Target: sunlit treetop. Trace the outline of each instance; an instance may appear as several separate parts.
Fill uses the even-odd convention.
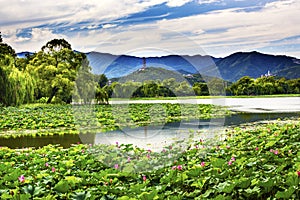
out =
[[[46,53],[54,51],[59,51],[65,48],[71,50],[72,50],[70,43],[69,43],[64,39],[54,39],[48,42],[42,47],[42,51],[44,51]]]

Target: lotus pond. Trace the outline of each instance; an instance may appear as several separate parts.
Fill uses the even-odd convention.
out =
[[[227,130],[225,141],[219,142],[200,140],[192,141],[187,149],[178,149],[168,146],[161,152],[153,152],[128,145],[108,145],[94,146],[79,144],[66,149],[51,145],[36,149],[29,148],[16,150],[2,147],[0,153],[0,191],[1,199],[268,199],[300,199],[300,154],[299,150],[300,142],[300,137],[299,133],[300,127],[299,119],[289,121],[280,121],[254,127],[236,128]],[[178,158],[171,163],[165,163],[164,159],[169,153],[174,151],[178,152]],[[113,152],[112,154],[102,154],[96,153],[106,148]],[[131,156],[125,161],[120,159],[119,154]],[[107,165],[107,159],[115,163],[113,167]],[[153,166],[160,166],[151,170],[146,169]],[[137,169],[141,167],[145,168],[142,172]]]
[[[195,137],[188,137],[186,146],[181,146],[181,141],[177,141],[170,145],[164,146],[161,151],[154,151],[129,144],[76,144],[66,148],[60,145],[49,145],[33,148],[12,149],[7,147],[0,147],[0,199],[151,199],[300,199],[300,193],[300,137],[299,133],[300,125],[299,116],[289,120],[269,121],[264,124],[260,123],[227,127],[224,133],[225,140],[207,139]],[[195,105],[160,104],[156,105],[135,105],[97,106],[81,109],[83,107],[31,105],[18,108],[1,108],[0,128],[2,138],[13,138],[17,141],[24,135],[36,136],[43,135],[47,137],[66,133],[75,137],[73,143],[77,142],[79,131],[89,131],[94,128],[102,131],[113,130],[131,127],[135,128],[152,125],[164,125],[171,122],[175,124],[179,121],[190,123],[192,119],[209,121],[213,118],[223,118],[232,114],[224,108],[208,105],[198,105],[195,112]],[[225,118],[224,123],[228,125],[235,124],[237,120],[236,115],[232,115],[232,121]],[[255,121],[261,118],[252,116],[245,115],[248,121]],[[271,114],[269,118],[276,118],[276,114]],[[194,129],[200,129],[198,124]],[[237,123],[243,123],[243,119]]]
[[[221,106],[209,105],[177,104],[164,103],[166,104],[134,104],[102,105],[77,106],[65,105],[46,105],[40,104],[26,105],[19,108],[13,107],[0,107],[0,129],[1,133],[10,131],[14,132],[18,131],[39,130],[40,133],[42,129],[50,130],[59,128],[62,129],[74,130],[78,128],[84,129],[91,128],[97,128],[103,131],[114,130],[124,127],[137,127],[151,124],[156,125],[185,120],[186,121],[193,119],[208,119],[212,118],[223,117],[232,113]]]

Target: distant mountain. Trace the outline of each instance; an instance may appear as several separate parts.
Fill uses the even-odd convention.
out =
[[[288,79],[293,78],[299,78],[300,76],[299,70],[300,66],[300,60],[294,57],[269,55],[256,52],[238,52],[223,58],[216,58],[209,56],[202,56],[198,55],[192,56],[182,56],[174,55],[158,57],[146,57],[146,63],[147,67],[158,67],[178,72],[184,74],[193,74],[197,73],[206,76],[223,78],[225,80],[233,82],[244,76],[249,76],[255,78],[257,78],[269,72],[274,75],[285,77]],[[132,56],[123,56],[125,55],[118,56],[109,54],[105,54],[94,52],[90,52],[87,56],[93,69],[93,73],[105,73],[110,78],[120,77],[125,76],[143,67],[143,58],[140,58]],[[153,79],[157,79],[154,76]]]
[[[249,76],[255,78],[257,78],[265,74],[269,71],[272,74],[289,79],[294,78],[300,78],[300,59],[283,55],[279,56],[264,54],[255,51],[253,52],[238,52],[223,58],[217,58],[210,56],[203,56],[199,55],[189,56],[185,55],[181,56],[177,55],[173,55],[158,57],[149,57],[145,58],[146,62],[146,68],[151,67],[167,69],[184,75],[195,74],[212,77],[218,77],[228,81],[234,82],[244,76]],[[108,78],[116,78],[123,77],[137,71],[143,67],[144,58],[124,55],[114,55],[106,53],[92,52],[86,54],[92,68],[92,72],[96,74],[105,73]],[[20,57],[26,57],[26,54],[34,54],[30,52],[23,52],[16,54]],[[159,78],[157,77],[153,77],[154,80]]]
[[[92,52],[87,54],[87,58],[88,58],[92,67],[94,73],[98,74],[105,73],[108,78],[113,78],[125,76],[143,67],[143,58],[136,57],[123,55],[119,56],[104,53]],[[187,56],[169,55],[171,56],[155,57],[149,57],[145,58],[147,67],[153,67],[162,68],[174,71],[182,72],[185,74],[192,74],[196,73],[200,71],[200,67],[204,68],[214,64],[218,59],[208,56],[199,56],[201,55],[193,56]]]
[[[216,62],[217,67],[220,72],[223,79],[231,81],[235,81],[244,76],[249,76],[255,78],[259,77],[264,74],[266,74],[269,70],[271,74],[279,76],[283,76],[287,78],[299,78],[300,76],[299,70],[300,66],[300,60],[292,57],[284,56],[278,56],[263,54],[258,52],[254,52],[244,53],[238,52],[240,53],[235,53],[220,60]]]
[[[277,71],[276,75],[280,77],[287,77],[291,79],[295,79],[300,77],[300,68],[298,64],[297,66],[291,67],[281,70]]]
[[[21,52],[17,53],[17,57],[22,58],[26,58],[28,54],[29,55],[33,55],[34,53],[26,51],[25,52]]]

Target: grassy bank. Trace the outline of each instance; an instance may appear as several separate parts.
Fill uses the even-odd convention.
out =
[[[38,149],[32,149],[14,150],[6,148],[1,148],[0,155],[0,199],[134,199],[278,199],[300,199],[300,157],[299,153],[300,139],[299,131],[300,127],[299,119],[291,121],[281,121],[255,127],[228,129],[226,133],[228,138],[224,141],[219,143],[208,141],[192,141],[187,149],[181,149],[178,158],[171,163],[164,163],[164,158],[171,152],[180,151],[167,146],[162,152],[153,152],[126,145],[99,146],[77,145],[65,150],[55,146],[48,146]],[[161,166],[156,169],[140,172],[136,168],[150,166]],[[118,155],[126,155],[126,162],[122,161]],[[100,149],[111,154],[97,154]],[[108,157],[113,165],[107,166]]]

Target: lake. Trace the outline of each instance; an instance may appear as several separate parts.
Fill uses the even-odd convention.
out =
[[[112,144],[119,143],[132,144],[144,148],[155,150],[162,148],[162,146],[169,145],[177,140],[185,140],[191,135],[202,139],[215,137],[222,139],[225,126],[233,126],[245,123],[278,119],[278,118],[282,119],[288,117],[300,117],[300,112],[293,113],[289,113],[242,113],[229,116],[225,118],[209,120],[198,120],[176,123],[169,123],[162,126],[154,126],[134,128],[133,129],[125,128],[121,130],[102,133],[88,133],[76,135],[77,134],[70,134],[47,136],[35,136],[37,137],[27,136],[7,139],[3,138],[0,139],[0,146],[7,146],[11,148],[36,147],[36,148],[50,144],[59,144],[66,148],[73,144],[79,143],[94,144]]]

